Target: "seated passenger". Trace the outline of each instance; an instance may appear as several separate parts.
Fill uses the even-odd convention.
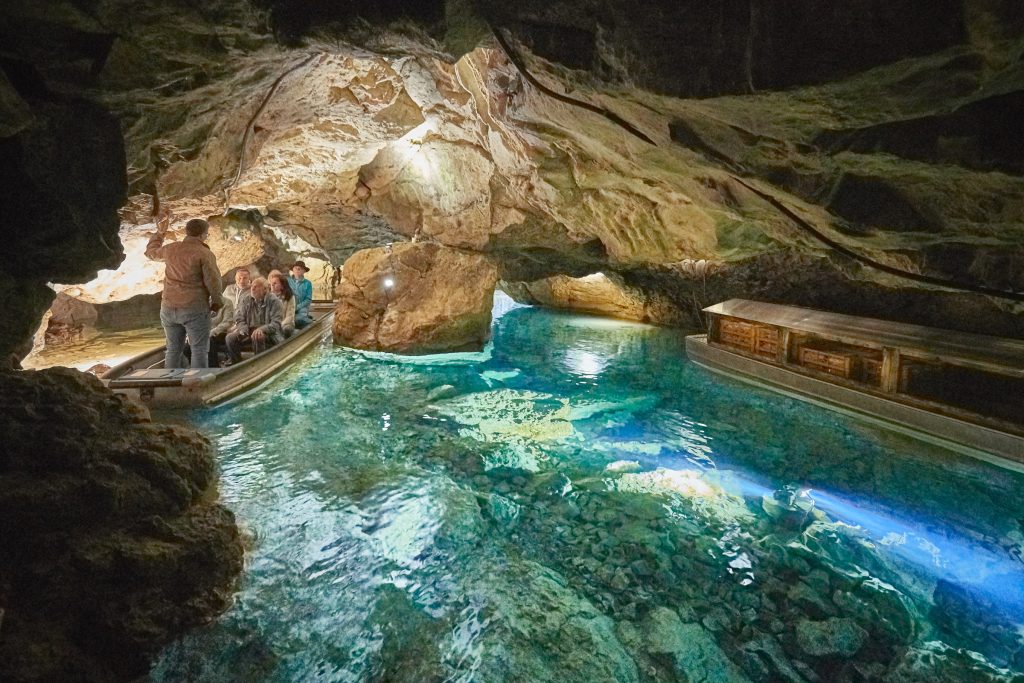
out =
[[[223,292],[224,306],[211,321],[209,356],[209,367],[218,367],[220,363],[219,352],[225,350],[226,336],[234,324],[234,315],[243,297],[249,293],[250,287],[250,273],[247,268],[239,268],[235,273],[234,284],[228,285]]]
[[[229,355],[229,365],[241,362],[241,352],[244,346],[251,343],[253,351],[258,354],[281,341],[283,337],[281,326],[283,314],[283,307],[280,300],[269,293],[266,279],[259,277],[252,282],[249,295],[242,298],[234,316],[234,329],[225,337]]]
[[[272,270],[268,276],[268,280],[270,285],[271,293],[281,300],[284,310],[282,321],[283,336],[286,339],[293,335],[296,329],[295,323],[296,299],[293,293],[286,277],[279,270]]]
[[[295,320],[297,328],[301,329],[312,323],[313,319],[310,311],[313,295],[312,283],[305,279],[305,273],[309,271],[303,261],[296,261],[290,268],[291,273],[288,278],[289,284],[296,299],[296,313]]]

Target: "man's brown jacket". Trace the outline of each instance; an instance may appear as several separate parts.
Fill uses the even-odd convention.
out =
[[[221,287],[222,281],[216,258],[209,248],[199,237],[187,236],[180,242],[173,242],[162,246],[164,235],[159,232],[149,239],[145,253],[149,259],[162,261],[166,264],[162,302],[163,306],[173,308],[199,308],[213,304],[222,305]]]

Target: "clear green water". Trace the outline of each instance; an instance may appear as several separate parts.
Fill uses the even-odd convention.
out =
[[[1024,671],[1024,476],[864,426],[830,412],[710,374],[687,361],[678,333],[659,329],[519,308],[496,321],[493,348],[483,354],[409,360],[332,348],[320,349],[267,388],[237,404],[194,416],[220,450],[222,496],[254,539],[235,604],[224,616],[166,649],[151,676],[158,681],[539,681],[1010,680]]]

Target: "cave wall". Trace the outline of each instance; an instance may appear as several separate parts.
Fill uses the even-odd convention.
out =
[[[296,254],[338,265],[357,250],[415,238],[489,253],[509,282],[606,271],[653,288],[686,314],[713,296],[747,296],[915,318],[917,322],[1024,335],[1013,301],[951,292],[853,264],[799,226],[792,213],[828,238],[885,265],[972,286],[1018,291],[1024,286],[1024,190],[1019,149],[1024,22],[1018,5],[1004,0],[945,0],[925,13],[909,2],[814,3],[724,0],[708,3],[644,3],[642,9],[616,0],[504,4],[481,0],[375,3],[218,0],[199,8],[183,0],[152,5],[110,0],[53,3],[45,10],[21,0],[5,7],[0,28],[9,37],[2,102],[10,114],[3,144],[29,144],[29,129],[56,136],[50,150],[81,145],[40,122],[107,130],[115,114],[124,137],[124,161],[103,159],[121,148],[104,144],[102,153],[30,166],[18,161],[3,172],[40,180],[48,167],[64,193],[87,173],[90,207],[109,216],[62,245],[51,206],[32,215],[49,228],[5,231],[18,233],[3,265],[28,312],[8,329],[29,329],[52,294],[18,275],[18,253],[40,253],[53,268],[58,290],[97,305],[159,290],[160,268],[141,257],[155,192],[181,223],[193,216],[216,217],[212,246],[230,268]],[[119,228],[127,258],[121,268],[88,278],[120,252],[109,208],[122,203]],[[523,74],[490,36],[488,22],[505,32],[530,74]],[[129,169],[117,191],[88,165],[110,162]],[[711,262],[722,286],[708,289],[684,264]],[[590,106],[588,110],[543,93],[529,78]],[[56,102],[92,112],[71,120],[53,113]],[[806,262],[820,284],[777,264]],[[613,119],[627,122],[650,141],[633,136]],[[17,213],[32,213],[27,192]]]
[[[0,203],[0,287],[11,295],[0,309],[0,359],[27,352],[26,344],[55,294],[46,285],[47,281],[84,282],[95,276],[98,269],[116,267],[122,259],[117,210],[127,198],[123,136],[117,119],[95,102],[50,90],[45,80],[29,63],[8,59],[0,62],[5,78],[0,78],[0,117],[7,123],[0,131],[0,184],[4,189],[4,201]]]
[[[852,0],[836,4],[807,0],[715,0],[711,2],[667,0],[640,3],[617,0],[581,0],[553,3],[536,0],[514,3],[479,0],[480,9],[494,24],[510,28],[535,54],[567,66],[670,95],[696,97],[785,88],[828,81],[907,57],[923,55],[966,41],[964,0],[937,0],[925,10],[914,0]]]

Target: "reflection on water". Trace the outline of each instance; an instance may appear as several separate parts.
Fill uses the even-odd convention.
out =
[[[82,340],[49,346],[31,354],[22,361],[22,367],[29,369],[39,369],[54,366],[64,366],[85,370],[97,364],[113,366],[142,352],[164,344],[164,334],[162,328],[142,328],[133,330],[110,332],[91,332]]]
[[[158,681],[390,681],[1007,680],[1024,671],[1024,476],[867,426],[831,412],[711,375],[685,360],[678,332],[519,308],[496,321],[494,342],[484,353],[408,359],[329,348],[314,353],[267,388],[239,404],[193,416],[220,449],[223,496],[255,539],[236,604],[223,617],[165,650],[152,676]]]

